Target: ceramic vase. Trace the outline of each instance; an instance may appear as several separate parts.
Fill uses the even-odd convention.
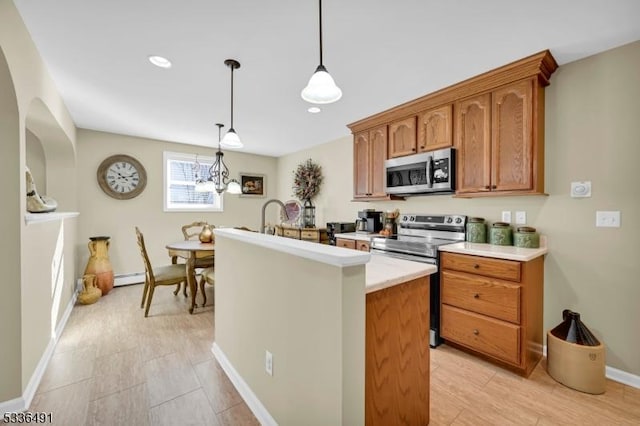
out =
[[[203,243],[209,243],[213,242],[214,236],[213,232],[210,225],[208,224],[203,225],[203,226],[202,230],[199,235],[199,240]]]
[[[103,296],[109,293],[113,287],[114,283],[114,274],[108,253],[109,243],[109,237],[105,236],[100,236],[98,237],[91,237],[88,246],[90,254],[90,257],[84,272],[85,275],[90,274],[95,275],[96,279],[96,285],[101,291]]]
[[[84,287],[83,291],[78,294],[78,302],[86,305],[95,303],[102,296],[102,292],[96,285],[96,276],[92,274],[87,274],[83,276],[83,285]]]

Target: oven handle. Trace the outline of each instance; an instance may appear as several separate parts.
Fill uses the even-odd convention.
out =
[[[434,179],[434,167],[433,156],[429,155],[426,162],[426,171],[427,185],[430,189],[431,188],[433,187]]]
[[[372,253],[395,258],[423,263],[429,263],[427,264],[437,265],[437,262],[435,258],[419,256],[408,254],[401,253],[382,250],[374,248],[371,248],[370,251]]]

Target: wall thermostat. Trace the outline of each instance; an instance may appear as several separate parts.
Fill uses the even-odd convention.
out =
[[[571,182],[571,197],[576,198],[587,197],[591,197],[591,181],[583,181],[581,182]]]

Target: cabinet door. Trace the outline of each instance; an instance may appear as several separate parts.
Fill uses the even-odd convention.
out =
[[[362,198],[367,197],[370,191],[369,184],[370,167],[369,148],[369,131],[365,131],[356,134],[354,137],[354,198]]]
[[[532,80],[525,80],[499,89],[493,92],[492,117],[492,190],[501,191],[526,190],[532,189],[533,181],[532,158],[533,154],[532,137]]]
[[[491,94],[484,94],[460,101],[456,105],[456,147],[458,151],[457,156],[457,193],[490,191],[491,163]]]
[[[452,130],[453,125],[452,112],[452,105],[451,104],[421,113],[418,117],[418,152],[422,152],[449,147],[453,145]]]
[[[369,186],[369,197],[385,197],[386,177],[384,163],[387,158],[387,125],[382,125],[370,131],[369,136],[370,143],[369,145],[370,153]]]
[[[403,120],[392,123],[389,126],[389,157],[391,158],[408,155],[416,153],[416,117],[414,116]]]

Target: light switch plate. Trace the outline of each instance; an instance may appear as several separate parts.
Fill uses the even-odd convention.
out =
[[[620,221],[621,223],[620,215],[620,211],[596,211],[596,227],[620,227]]]
[[[579,182],[571,182],[571,198],[578,198],[591,197],[591,181],[581,181]]]
[[[515,223],[518,224],[526,224],[526,211],[516,211],[515,214]]]
[[[511,223],[511,211],[502,211],[501,218],[502,222]]]

